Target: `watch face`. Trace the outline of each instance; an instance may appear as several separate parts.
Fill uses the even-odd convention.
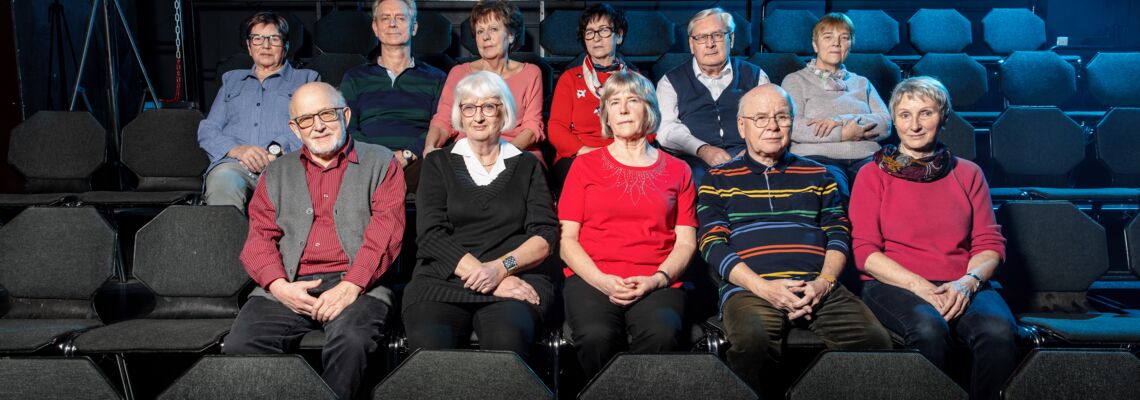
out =
[[[410,161],[410,160],[414,159],[414,154],[412,151],[408,150],[404,149],[406,150],[402,150],[402,155],[405,159]]]
[[[278,156],[282,154],[282,149],[280,145],[276,144],[271,144],[267,149],[268,152],[273,155]]]

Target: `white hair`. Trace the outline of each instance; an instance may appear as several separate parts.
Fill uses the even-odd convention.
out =
[[[501,130],[505,131],[514,128],[517,121],[517,116],[516,106],[511,92],[505,81],[497,74],[487,71],[478,71],[460,80],[455,88],[451,113],[451,121],[453,128],[459,131],[463,131],[461,116],[461,104],[463,100],[493,97],[498,99],[502,103],[501,116],[503,124]]]

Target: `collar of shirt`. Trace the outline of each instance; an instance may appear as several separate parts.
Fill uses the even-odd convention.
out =
[[[379,63],[380,57],[381,56],[377,56],[371,64],[380,68],[384,70],[387,74],[394,85],[396,79],[399,75],[392,70]],[[407,66],[406,66],[405,70],[412,70],[416,69],[417,64],[415,62],[413,57],[409,56],[409,61]]]
[[[523,152],[513,145],[500,138],[499,143],[500,148],[499,155],[490,171],[487,171],[471,149],[468,138],[464,138],[457,141],[450,152],[462,156],[467,170],[477,185],[484,186],[491,183],[501,172],[505,170],[505,164],[504,160],[511,157],[517,156]]]
[[[347,136],[345,142],[345,143],[337,153],[337,157],[327,166],[323,167],[315,160],[306,146],[302,145],[301,154],[301,159],[311,165],[324,170],[333,169],[339,167],[341,160],[346,160],[352,163],[358,163],[357,155],[354,149],[354,142],[351,136]]]
[[[280,76],[284,81],[290,81],[293,71],[293,69],[287,60],[280,69],[272,74],[266,77],[266,79],[276,76]],[[256,70],[257,66],[255,65],[249,69],[249,73],[242,79],[248,79],[250,78],[257,79],[257,75]]]
[[[719,77],[712,77],[704,73],[699,66],[694,55],[691,64],[696,77],[703,82],[714,81],[731,80],[732,78],[733,71],[731,59],[726,59],[725,65],[721,70]]]
[[[794,162],[797,156],[789,151],[785,150],[779,160],[772,166],[768,166],[761,163],[752,158],[750,154],[746,150],[744,154],[740,155],[745,159],[745,162],[751,171],[757,174],[762,174],[770,168],[776,169],[781,173],[785,172],[788,166]]]

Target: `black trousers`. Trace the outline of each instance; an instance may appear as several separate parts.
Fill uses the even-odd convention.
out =
[[[571,330],[571,335],[578,358],[587,377],[591,377],[598,373],[615,354],[628,346],[630,351],[636,353],[656,353],[674,351],[682,340],[683,316],[687,295],[683,290],[671,288],[660,289],[652,292],[639,301],[625,308],[609,302],[608,297],[576,275],[566,279],[563,293],[565,301],[566,318]]]
[[[916,349],[939,368],[945,368],[946,360],[955,339],[965,342],[972,354],[971,384],[970,393],[972,399],[998,399],[1000,390],[1018,364],[1016,341],[1017,330],[1015,320],[1009,308],[999,294],[987,285],[977,292],[964,313],[955,320],[946,321],[932,305],[908,290],[876,281],[867,281],[863,293],[863,300],[885,327],[903,336],[907,348]],[[937,286],[943,282],[934,282]]]
[[[225,342],[224,350],[225,354],[278,354],[296,351],[304,335],[313,330],[324,329],[327,340],[321,354],[323,369],[322,377],[340,399],[355,399],[370,356],[378,347],[382,329],[390,307],[376,298],[362,295],[346,308],[332,321],[322,324],[306,316],[296,314],[277,301],[262,297],[252,297],[241,309]]]
[[[540,316],[536,307],[517,300],[508,300],[488,303],[452,303],[432,301],[423,301],[410,305],[405,309],[404,322],[410,349],[452,349],[468,344],[473,330],[478,337],[480,349],[512,351],[529,361],[531,346],[535,342]]]

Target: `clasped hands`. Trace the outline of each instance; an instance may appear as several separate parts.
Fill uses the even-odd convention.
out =
[[[826,295],[832,291],[832,284],[826,280],[818,278],[810,281],[787,279],[777,279],[771,280],[761,279],[749,290],[759,297],[767,301],[773,306],[787,313],[788,320],[795,320],[801,317],[811,321],[814,309]]]
[[[275,298],[292,311],[300,315],[307,316],[321,323],[326,323],[336,318],[346,308],[359,297],[363,291],[361,287],[346,281],[342,281],[332,288],[315,297],[309,294],[308,290],[319,287],[321,280],[316,280],[289,282],[284,279],[277,279],[269,285],[269,291]]]
[[[814,129],[813,134],[817,137],[823,137],[828,135],[834,128],[842,126],[841,131],[841,141],[852,141],[865,140],[873,138],[878,134],[871,132],[877,125],[877,123],[869,123],[865,125],[860,125],[857,119],[849,119],[844,122],[831,119],[809,119],[806,124]]]
[[[647,276],[635,276],[624,278],[615,275],[603,274],[593,286],[607,296],[610,302],[618,306],[627,307],[640,300],[653,291],[668,286],[669,282],[662,274],[655,274]]]
[[[981,283],[970,276],[964,276],[958,280],[946,282],[936,287],[918,290],[915,294],[935,307],[946,321],[952,321],[963,314],[971,301],[974,294],[980,289]]]
[[[464,283],[464,288],[486,294],[491,294],[498,297],[511,298],[536,305],[540,304],[540,298],[534,288],[528,283],[518,277],[509,275],[501,260],[486,262],[477,262],[472,258],[461,260],[460,267],[456,269],[456,274]]]

